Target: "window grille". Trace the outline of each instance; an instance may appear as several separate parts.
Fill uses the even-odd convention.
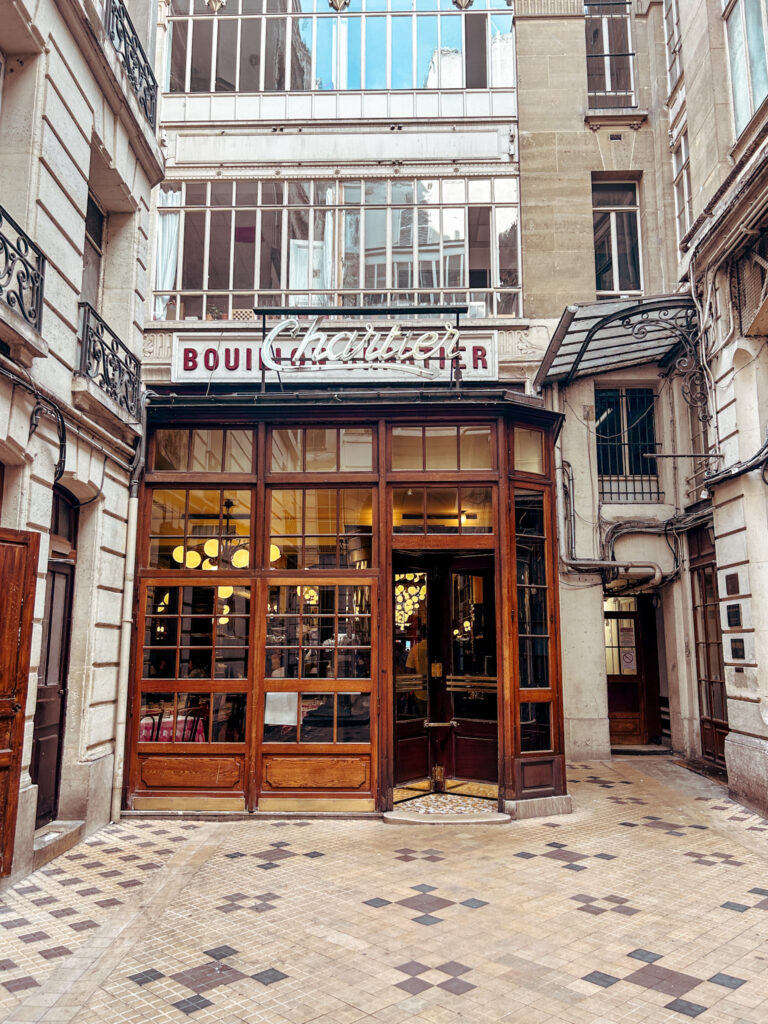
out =
[[[634,75],[634,53],[631,40],[630,3],[625,0],[618,2],[598,2],[587,0],[584,5],[587,52],[588,106],[594,109],[617,108],[631,108],[636,106]]]
[[[651,388],[597,388],[595,395],[598,476],[600,500],[610,502],[654,502],[664,500],[659,487],[657,454],[660,447],[656,442],[654,418],[655,396]]]

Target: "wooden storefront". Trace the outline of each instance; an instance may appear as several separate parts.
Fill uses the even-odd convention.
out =
[[[151,399],[138,557],[126,806],[133,809],[324,810],[387,810],[396,787],[418,782],[438,790],[452,782],[498,786],[500,802],[565,793],[552,450],[560,420],[537,400],[496,386],[482,389],[273,391],[251,395],[159,394]]]

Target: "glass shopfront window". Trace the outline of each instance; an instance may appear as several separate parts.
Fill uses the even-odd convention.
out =
[[[396,786],[414,779],[497,785],[499,757],[522,760],[514,799],[541,794],[543,777],[557,790],[562,757],[550,496],[548,414],[525,406],[517,423],[479,406],[466,410],[457,402],[414,422],[414,412],[354,418],[333,403],[326,419],[312,417],[309,405],[257,426],[254,419],[275,414],[247,405],[231,423],[224,412],[180,421],[177,408],[150,427],[141,520],[129,800],[228,800],[231,808],[284,809],[275,800],[354,799],[367,811],[389,800],[384,765],[394,765]],[[368,182],[351,193],[358,211],[392,193],[391,184]],[[192,201],[226,201],[227,192],[206,186]],[[449,195],[471,197],[468,183],[460,181]],[[292,183],[280,183],[280,195],[298,199]],[[418,195],[401,182],[401,205]],[[401,219],[403,245],[411,226]],[[498,731],[502,719],[516,728]],[[381,636],[395,640],[382,649]]]
[[[254,306],[430,305],[472,303],[473,315],[520,315],[519,186],[514,175],[496,178],[353,181],[233,181],[166,183],[158,213],[154,315],[159,320],[252,320]]]

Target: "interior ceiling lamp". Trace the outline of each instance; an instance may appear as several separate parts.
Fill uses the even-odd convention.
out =
[[[205,0],[206,5],[209,7],[214,14],[217,14],[220,8],[226,6],[227,0]]]
[[[247,543],[248,538],[239,537],[231,531],[232,510],[235,504],[231,499],[225,499],[224,504],[224,536],[221,542],[215,538],[208,538],[202,542],[202,553],[194,548],[185,549],[183,545],[179,545],[172,550],[172,558],[179,566],[194,570],[200,568],[206,571],[211,571],[223,568],[243,569],[248,568],[250,559]],[[192,542],[194,538],[190,537],[187,541]],[[195,538],[196,544],[201,543]]]
[[[348,7],[350,3],[350,0],[328,0],[330,7],[338,12],[342,11]]]
[[[467,9],[472,6],[473,0],[453,0],[453,4],[459,9],[463,11]]]
[[[411,620],[414,614],[418,615],[419,606],[426,598],[426,576],[420,573],[410,574],[397,574],[395,590],[395,622],[398,627],[405,628]]]

